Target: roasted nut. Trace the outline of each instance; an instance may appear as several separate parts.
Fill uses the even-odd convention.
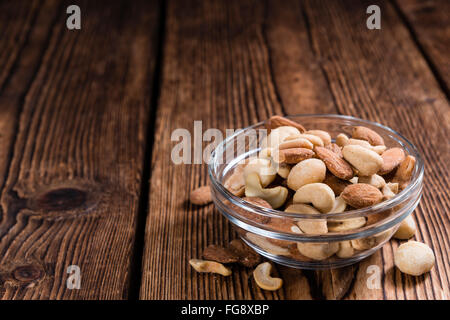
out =
[[[297,138],[289,140],[287,139],[283,141],[283,142],[279,144],[278,149],[281,150],[293,148],[304,148],[312,150],[314,146],[310,141],[304,138]]]
[[[333,207],[329,213],[341,213],[345,211],[347,205],[345,201],[344,201],[342,197],[339,196],[335,198],[334,206]]]
[[[256,284],[262,289],[271,291],[275,291],[281,288],[283,283],[282,279],[278,278],[271,277],[271,274],[272,266],[269,262],[266,262],[259,264],[254,271],[253,274]]]
[[[300,132],[297,128],[290,126],[281,126],[277,128],[272,130],[271,130],[270,134],[262,141],[261,145],[261,149],[267,148],[267,147],[275,149],[276,148],[287,138],[290,137],[294,138],[295,137],[300,137],[301,133]]]
[[[246,179],[246,183],[245,192],[246,197],[257,197],[265,200],[275,209],[283,205],[286,200],[288,193],[287,188],[279,186],[272,188],[265,188],[267,189],[262,188],[260,180],[258,175],[254,172],[247,175]]]
[[[331,137],[329,133],[325,131],[321,130],[309,130],[304,133],[314,135],[320,138],[325,146],[330,144],[331,142]]]
[[[212,198],[211,191],[209,186],[203,186],[193,190],[190,194],[190,201],[192,204],[199,205],[205,205],[211,202],[212,202]]]
[[[290,172],[291,168],[291,166],[287,164],[281,163],[279,166],[277,171],[278,175],[284,179],[288,179],[287,178]]]
[[[312,158],[315,155],[313,151],[309,149],[303,148],[292,148],[288,149],[278,150],[276,159],[274,156],[274,161],[279,162],[277,163],[295,164],[299,163],[301,161]]]
[[[311,134],[302,134],[297,138],[302,138],[306,139],[311,142],[314,146],[324,146],[324,144],[323,140],[319,137],[315,135]]]
[[[335,175],[327,173],[325,179],[323,183],[327,184],[333,191],[336,196],[339,196],[345,188],[346,187],[351,184],[351,182],[337,178]],[[355,177],[356,179],[359,177]]]
[[[383,164],[381,168],[378,173],[378,174],[383,175],[387,174],[399,166],[402,161],[404,160],[405,156],[403,149],[399,148],[393,148],[386,150],[381,156],[383,159]]]
[[[230,242],[229,247],[229,248],[234,254],[238,256],[238,263],[246,267],[253,267],[257,265],[261,260],[261,256],[258,254],[251,248],[247,245],[240,239],[235,239]]]
[[[307,130],[300,124],[284,117],[277,115],[274,116],[270,117],[268,121],[266,123],[266,127],[268,130],[272,130],[283,126],[288,126],[296,128],[299,132],[303,133]]]
[[[435,262],[435,257],[433,252],[426,244],[415,241],[409,241],[399,246],[394,255],[394,260],[395,264],[400,271],[409,275],[418,276],[430,271],[433,267]]]
[[[264,188],[271,183],[276,177],[276,172],[272,165],[271,161],[269,159],[261,158],[252,158],[244,168],[244,181],[250,173],[257,173],[260,179],[261,184]]]
[[[271,217],[270,221],[268,225],[272,230],[276,230],[276,231],[288,233],[292,232],[296,232],[297,225],[295,225],[293,219],[287,218],[279,218]],[[293,243],[292,242],[284,240],[277,239],[271,238],[266,238],[267,240],[268,241],[277,246],[282,247],[286,247]]]
[[[336,138],[336,144],[342,148],[346,145],[347,145],[349,139],[348,136],[342,133],[340,134],[338,134]]]
[[[339,250],[339,242],[323,243],[306,243],[298,242],[297,247],[298,251],[303,255],[309,258],[316,260],[323,260],[329,258]]]
[[[245,187],[244,169],[246,165],[246,163],[244,164],[238,164],[234,169],[233,173],[226,179],[224,183],[224,187],[233,194],[240,197],[244,195]]]
[[[298,219],[297,224],[300,228],[302,232],[310,234],[325,234],[328,232],[326,220],[320,219]],[[296,213],[301,213],[315,215],[321,215],[320,211],[317,210],[311,206],[304,204],[293,204],[286,208],[285,212]]]
[[[192,259],[190,260],[189,261],[190,265],[198,272],[215,273],[220,274],[224,276],[228,276],[231,275],[231,270],[223,265],[223,264],[213,261],[209,261],[197,259]]]
[[[346,144],[347,145],[358,145],[364,147],[373,151],[380,155],[386,150],[386,146],[382,145],[374,146],[371,145],[368,141],[364,140],[349,138]]]
[[[394,177],[392,181],[394,183],[399,183],[399,187],[401,191],[402,190],[406,187],[410,180],[414,169],[416,160],[413,156],[408,155],[405,158],[402,162],[398,168]]]
[[[406,240],[414,236],[416,229],[416,225],[414,220],[412,216],[412,214],[410,214],[401,222],[399,227],[394,235],[394,238],[402,240]]]
[[[347,186],[341,194],[341,196],[347,204],[353,207],[358,208],[363,208],[371,206],[376,204],[382,201],[383,195],[380,190],[373,186],[366,184],[358,183]]]
[[[382,189],[386,184],[384,178],[377,174],[375,174],[367,177],[363,176],[359,177],[358,183],[359,182],[360,183],[369,184],[379,189]]]
[[[373,151],[358,145],[346,145],[342,150],[345,161],[346,160],[358,170],[359,175],[366,176],[370,176],[378,172],[383,164],[383,160],[380,155]]]
[[[304,185],[312,183],[321,182],[324,180],[326,172],[326,167],[323,161],[316,159],[307,159],[296,164],[291,170],[288,176],[287,180],[287,184],[289,188],[295,191]]]
[[[238,206],[231,203],[229,205],[240,215],[250,220],[260,224],[266,224],[270,221],[270,217],[246,210]],[[272,209],[271,205],[266,201],[263,199],[256,197],[245,197],[241,199],[255,205],[265,208]]]
[[[265,251],[274,255],[278,255],[287,256],[289,255],[289,250],[287,249],[277,245],[271,242],[267,238],[248,232],[247,231],[246,236],[246,237],[249,241],[253,243]]]
[[[357,126],[353,128],[352,133],[352,138],[367,140],[371,145],[375,146],[380,145],[384,145],[384,141],[382,137],[379,134],[372,130],[366,127],[361,126]]]
[[[398,192],[398,183],[387,183],[382,189],[383,199],[386,200],[390,199],[395,196]]]
[[[366,217],[367,219],[367,225],[371,225],[383,220],[390,216],[392,212],[392,209],[389,209],[384,211],[376,213],[371,213]]]
[[[328,221],[328,230],[332,232],[339,232],[351,230],[356,229],[363,227],[366,223],[366,221],[365,217],[355,217],[357,218],[352,218],[344,219],[340,220]]]
[[[351,166],[343,158],[339,157],[339,155],[332,151],[326,148],[322,147],[315,147],[314,150],[316,154],[325,164],[329,171],[339,178],[345,180],[350,180],[353,176],[353,170]]]
[[[202,257],[206,260],[210,260],[222,263],[232,263],[236,262],[240,259],[239,258],[234,252],[227,248],[221,246],[215,245],[209,245],[203,252]]]
[[[294,203],[311,203],[314,207],[318,209],[324,213],[329,212],[333,208],[335,200],[335,196],[331,188],[325,184],[321,183],[312,183],[303,186],[296,191],[293,198]]]
[[[350,241],[344,241],[339,243],[339,249],[336,253],[336,255],[340,258],[348,258],[354,255],[354,249],[352,246]]]
[[[351,240],[351,243],[353,247],[357,250],[365,250],[373,248],[382,243],[390,237],[392,233],[392,228],[384,231],[375,235],[364,238],[357,239]]]

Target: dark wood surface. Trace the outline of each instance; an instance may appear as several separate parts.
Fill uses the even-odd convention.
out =
[[[397,0],[393,1],[274,1],[181,1],[171,0],[164,3],[145,1],[81,2],[82,30],[69,32],[65,26],[67,1],[0,2],[0,46],[0,183],[1,187],[0,236],[0,297],[6,299],[449,299],[450,271],[449,260],[450,242],[449,155],[450,116],[449,99],[449,21],[446,1]],[[432,246],[436,256],[436,267],[426,276],[412,277],[400,273],[393,265],[393,253],[400,242],[392,240],[374,255],[354,266],[328,271],[302,271],[277,266],[277,271],[285,281],[283,288],[273,293],[259,290],[251,276],[252,270],[234,266],[232,276],[228,278],[196,273],[188,264],[188,259],[200,257],[203,249],[210,244],[225,244],[237,236],[231,226],[212,205],[204,207],[192,206],[187,200],[190,189],[207,183],[206,165],[174,165],[170,158],[172,147],[171,134],[175,129],[186,128],[192,132],[194,120],[201,120],[204,128],[241,128],[276,114],[296,114],[301,113],[332,113],[350,115],[379,122],[396,129],[417,145],[426,162],[423,197],[414,215],[419,228],[415,238]],[[377,3],[381,8],[382,30],[366,29],[366,7]],[[374,291],[366,288],[367,268],[377,264],[383,271],[382,288]],[[71,265],[79,265],[82,272],[81,290],[66,289],[67,269]]]

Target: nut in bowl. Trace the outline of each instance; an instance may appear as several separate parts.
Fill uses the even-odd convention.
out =
[[[277,263],[297,268],[314,269],[341,267],[355,263],[374,253],[393,236],[402,221],[414,211],[421,197],[424,171],[423,162],[417,150],[409,141],[393,130],[380,124],[348,116],[332,115],[298,115],[285,118],[276,116],[276,121],[269,120],[243,129],[227,139],[214,150],[208,167],[212,198],[217,209],[233,224],[241,238],[258,253]]]

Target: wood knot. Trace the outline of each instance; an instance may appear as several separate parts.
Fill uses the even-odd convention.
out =
[[[61,211],[72,210],[81,207],[85,205],[88,197],[85,191],[73,188],[61,188],[46,192],[35,199],[35,204],[37,208],[42,210],[49,211]]]
[[[34,265],[24,265],[22,266],[17,267],[12,271],[12,275],[14,279],[20,282],[30,282],[35,281],[41,279],[44,275],[44,270],[38,266]]]

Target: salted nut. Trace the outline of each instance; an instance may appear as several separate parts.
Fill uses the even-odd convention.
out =
[[[345,160],[347,160],[351,165],[355,167],[362,176],[370,176],[378,172],[381,168],[383,164],[383,160],[381,156],[375,152],[361,146],[355,145],[346,145],[342,150],[343,155]]]
[[[269,262],[265,262],[260,264],[259,264],[254,271],[253,274],[256,284],[262,289],[271,291],[275,291],[281,288],[283,283],[282,279],[279,278],[271,277],[272,266]]]
[[[328,185],[321,183],[311,183],[299,188],[295,194],[293,199],[294,203],[311,203],[314,207],[318,209],[323,213],[330,212],[334,205],[335,200],[335,196],[332,190]]]
[[[322,182],[325,178],[326,172],[326,167],[324,162],[318,159],[308,159],[298,163],[291,169],[287,179],[287,184],[289,188],[296,191],[301,187],[305,185],[318,182]]]
[[[260,179],[261,184],[264,188],[271,183],[275,179],[276,175],[276,171],[272,166],[270,159],[258,158],[254,158],[248,162],[244,169],[244,179],[246,179],[249,174],[253,173],[257,173]]]
[[[327,224],[326,220],[322,219],[300,219],[296,222],[300,228],[304,233],[313,234],[326,234],[328,231]],[[321,215],[320,211],[309,205],[303,204],[293,204],[286,208],[285,212],[295,213],[299,213],[315,215]]]
[[[416,159],[400,147],[387,147],[382,136],[370,128],[361,126],[351,127],[344,124],[342,133],[323,130],[326,126],[306,129],[300,124],[280,116],[273,116],[266,123],[269,133],[262,141],[258,154],[247,158],[225,177],[224,187],[234,195],[243,199],[245,205],[238,205],[230,199],[222,201],[232,211],[233,216],[270,233],[248,232],[238,227],[238,233],[251,246],[238,245],[247,249],[241,252],[252,250],[250,246],[271,256],[281,256],[300,261],[349,259],[368,254],[367,250],[380,246],[392,237],[403,240],[409,239],[415,235],[416,226],[411,215],[396,225],[374,235],[343,241],[327,242],[325,235],[355,234],[358,229],[368,230],[380,226],[405,204],[392,203],[388,208],[374,211],[372,207],[383,201],[389,201],[410,184],[415,170]],[[211,246],[205,250],[203,258],[210,261],[192,261],[199,270],[214,270],[223,274],[228,274],[224,266],[210,263],[240,263],[251,268],[259,262],[257,253],[245,262],[227,248]],[[207,187],[202,187],[191,193],[191,203],[208,204],[216,194]],[[397,266],[404,272],[416,275],[420,272],[407,265],[414,263],[415,256],[409,254],[409,248],[406,255],[410,261],[405,261],[400,254]],[[367,208],[365,216],[346,217],[345,212]],[[295,237],[295,233],[315,236],[315,242],[309,241],[304,237]],[[420,248],[422,256],[419,258],[430,262],[430,255]],[[422,265],[420,271],[429,269],[429,265]],[[270,270],[264,269],[266,278],[270,276]],[[268,209],[279,209],[276,214]],[[283,235],[291,234],[288,241]],[[266,209],[256,210],[255,205]],[[333,130],[338,126],[330,125]],[[393,144],[390,138],[388,146]],[[268,285],[275,288],[279,285]]]
[[[231,275],[231,270],[223,265],[223,264],[213,261],[202,260],[198,259],[192,259],[190,260],[189,261],[190,265],[198,272],[215,273],[220,274],[224,276],[228,276]]]
[[[399,227],[394,235],[394,238],[402,240],[406,240],[409,239],[414,236],[416,229],[416,225],[414,220],[412,216],[412,213],[401,222]]]
[[[257,197],[266,200],[274,209],[278,208],[283,205],[286,200],[288,194],[288,190],[284,187],[279,186],[272,188],[265,188],[267,189],[262,188],[260,178],[255,172],[251,172],[253,173],[248,174],[245,181],[246,181],[245,192],[246,197]]]

